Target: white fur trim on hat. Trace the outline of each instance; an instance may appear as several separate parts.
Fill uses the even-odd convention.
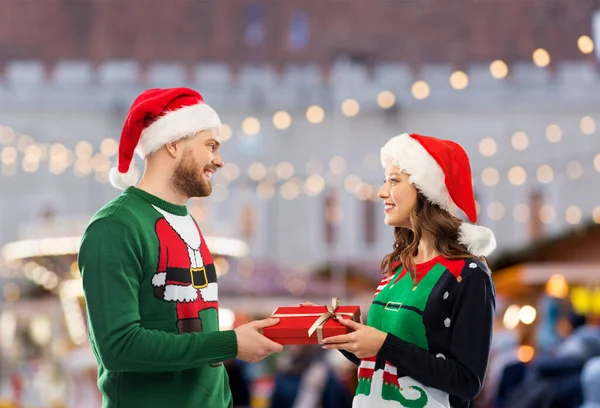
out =
[[[469,252],[475,256],[487,256],[491,254],[496,247],[496,241],[493,232],[488,228],[481,226],[463,222],[459,229],[459,243],[466,246]]]
[[[133,164],[131,164],[129,170],[125,173],[120,173],[117,167],[111,168],[109,172],[109,179],[111,184],[115,187],[123,190],[127,188],[136,184],[139,178],[139,173]]]
[[[407,134],[401,134],[389,140],[381,150],[381,163],[384,168],[389,161],[400,168],[400,170],[408,174],[410,182],[414,184],[425,197],[442,208],[454,214],[457,208],[450,196],[445,183],[445,175],[442,169],[435,160],[419,142],[412,138]]]
[[[213,108],[203,102],[195,105],[185,107],[166,113],[142,131],[139,143],[136,149],[137,154],[144,158],[158,150],[166,144],[187,137],[189,137],[201,131],[211,129],[220,129],[221,123],[219,116]]]

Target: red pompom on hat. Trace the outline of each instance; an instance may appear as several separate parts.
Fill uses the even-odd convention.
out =
[[[171,88],[167,89],[149,89],[140,94],[133,103],[125,120],[120,139],[118,158],[118,166],[110,170],[109,178],[113,186],[124,189],[137,183],[137,174],[132,165],[134,153],[144,158],[162,148],[166,144],[181,139],[191,137],[201,131],[211,129],[219,129],[221,125],[220,118],[213,108],[204,103],[203,97],[197,91],[187,88]]]
[[[459,207],[473,224],[463,222],[459,231],[459,242],[465,246],[475,256],[487,256],[497,247],[493,232],[486,227],[475,225],[477,217],[470,163],[467,153],[459,144],[452,141],[414,134],[401,134],[389,140],[381,150],[381,163],[383,167],[390,162],[397,166],[410,176],[410,180],[429,201],[452,213]]]

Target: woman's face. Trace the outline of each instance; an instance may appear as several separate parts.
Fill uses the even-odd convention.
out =
[[[407,228],[411,228],[409,216],[416,204],[417,198],[417,190],[409,180],[409,175],[400,171],[400,168],[389,162],[384,169],[385,182],[379,191],[378,195],[384,202],[385,223],[390,226]]]

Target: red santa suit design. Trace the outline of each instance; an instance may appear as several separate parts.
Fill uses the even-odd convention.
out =
[[[190,215],[182,216],[173,215],[157,207],[153,207],[164,216],[156,222],[155,229],[159,242],[159,256],[157,272],[153,277],[152,281],[157,297],[169,302],[175,302],[178,321],[178,332],[202,331],[202,325],[199,315],[200,311],[210,308],[218,309],[218,289],[215,270],[212,257],[197,225]]]

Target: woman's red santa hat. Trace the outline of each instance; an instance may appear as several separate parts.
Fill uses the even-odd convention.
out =
[[[182,139],[191,137],[201,131],[211,129],[220,129],[221,125],[220,118],[213,108],[204,103],[203,97],[197,92],[188,88],[171,88],[167,89],[149,89],[140,94],[133,103],[125,120],[120,139],[118,158],[118,166],[110,170],[109,178],[113,186],[124,189],[137,183],[137,176],[132,164],[135,152],[144,159],[161,148],[166,144]]]
[[[457,208],[461,209],[473,224],[463,222],[459,231],[459,242],[467,247],[468,251],[476,256],[487,256],[496,248],[496,242],[493,232],[486,227],[475,225],[477,217],[470,164],[468,156],[463,148],[455,142],[416,134],[401,134],[388,141],[381,150],[381,162],[384,167],[390,162],[395,165],[410,176],[410,180],[429,201],[454,214]]]

